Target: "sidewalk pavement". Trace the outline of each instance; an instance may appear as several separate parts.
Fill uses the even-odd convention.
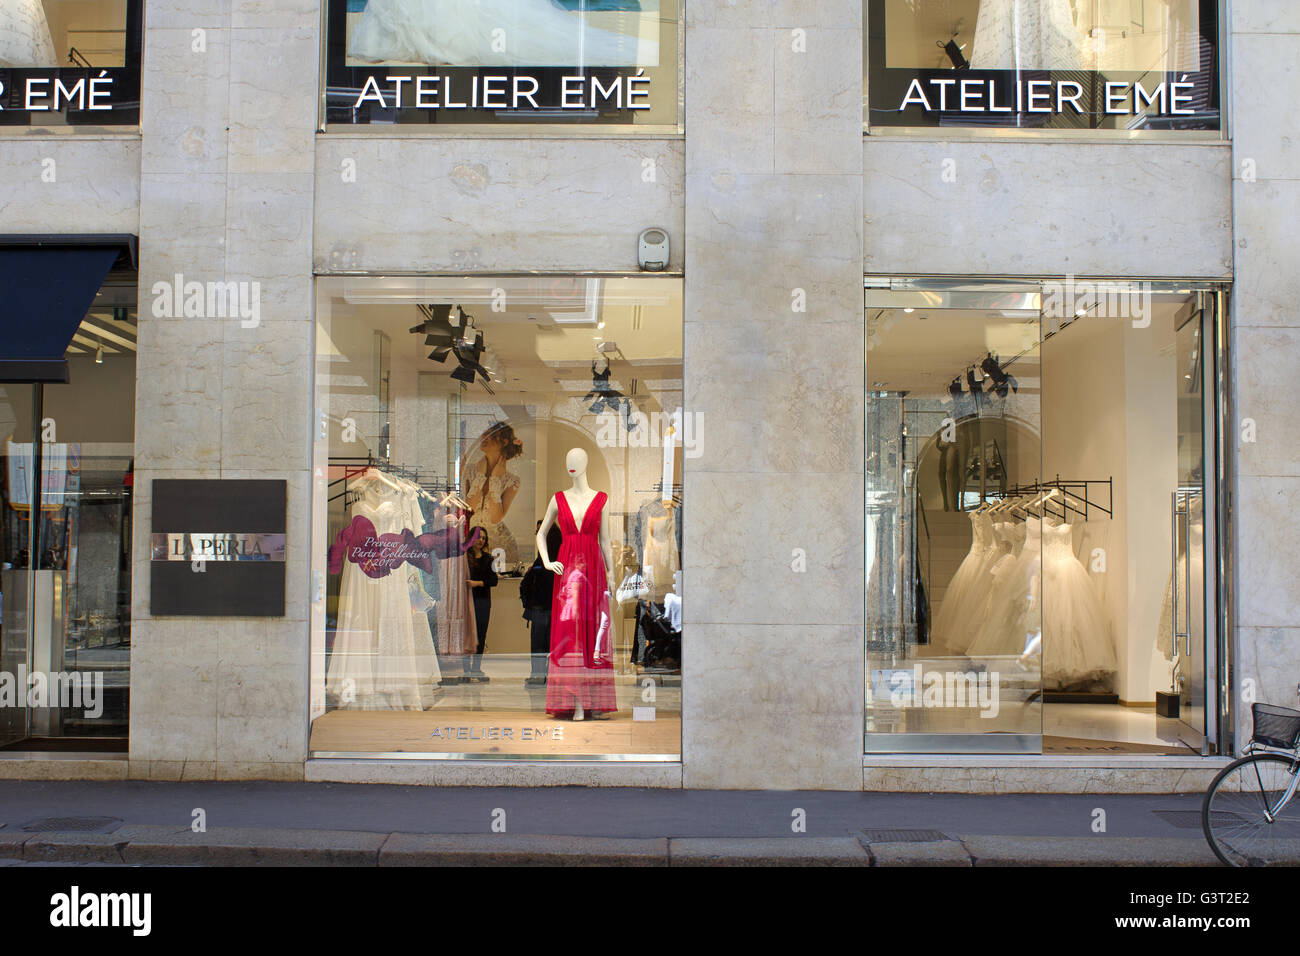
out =
[[[575,788],[438,788],[371,785],[240,782],[185,783],[0,781],[0,865],[331,865],[354,866],[547,865],[708,866],[712,865],[931,866],[1217,866],[1201,833],[1199,795],[993,795],[700,791]],[[195,833],[195,819],[207,828]]]

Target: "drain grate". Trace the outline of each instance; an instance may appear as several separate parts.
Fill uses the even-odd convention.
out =
[[[940,831],[932,829],[864,829],[862,832],[867,843],[918,843],[946,841],[950,839],[947,835]]]
[[[110,817],[50,817],[29,822],[23,825],[22,830],[29,832],[66,832],[111,833],[118,829],[123,823],[122,819]]]

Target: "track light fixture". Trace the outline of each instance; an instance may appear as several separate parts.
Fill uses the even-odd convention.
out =
[[[489,394],[495,394],[489,384],[490,375],[480,362],[484,348],[483,332],[475,326],[473,318],[464,313],[455,304],[419,305],[425,321],[409,330],[413,334],[424,334],[424,345],[433,347],[427,358],[444,364],[450,354],[456,357],[458,365],[449,375],[453,379],[470,385],[480,376],[483,386]]]

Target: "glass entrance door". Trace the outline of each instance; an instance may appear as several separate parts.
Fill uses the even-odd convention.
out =
[[[1174,660],[1170,693],[1177,697],[1176,717],[1169,723],[1172,732],[1194,750],[1205,751],[1207,723],[1207,693],[1211,685],[1207,678],[1207,635],[1215,630],[1206,626],[1208,601],[1205,584],[1206,492],[1204,463],[1207,459],[1205,395],[1212,394],[1212,361],[1207,364],[1204,346],[1207,310],[1200,301],[1176,329],[1176,359],[1179,371],[1173,383],[1177,393],[1178,429],[1177,486],[1171,494],[1170,615]]]

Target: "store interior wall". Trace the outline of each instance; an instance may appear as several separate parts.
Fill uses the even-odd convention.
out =
[[[1113,478],[1113,516],[1073,521],[1075,553],[1089,572],[1110,624],[1120,663],[1117,691],[1125,703],[1153,703],[1155,690],[1168,690],[1168,666],[1161,671],[1155,645],[1170,560],[1169,493],[1176,485],[1177,417],[1172,315],[1168,307],[1156,314],[1149,328],[1133,328],[1128,321],[1089,317],[1072,323],[1045,340],[1042,348],[1043,476],[1048,482],[1058,475],[1067,480]]]

